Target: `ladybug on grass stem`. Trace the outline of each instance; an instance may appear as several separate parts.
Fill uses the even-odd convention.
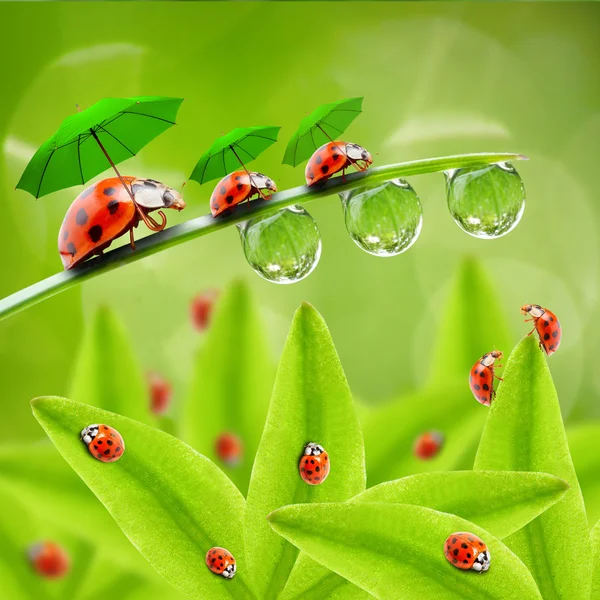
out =
[[[315,151],[307,164],[305,172],[306,182],[309,187],[319,182],[324,182],[337,172],[342,171],[343,176],[350,166],[354,166],[359,171],[365,171],[373,162],[371,154],[365,149],[357,144],[340,141],[330,141],[319,148]]]
[[[270,178],[262,173],[239,170],[229,174],[219,181],[214,190],[210,202],[211,212],[214,218],[221,214],[228,214],[233,207],[245,201],[249,201],[253,196],[257,195],[266,200],[270,199],[272,192],[276,192],[277,188],[275,182]],[[267,189],[267,195],[262,191]]]

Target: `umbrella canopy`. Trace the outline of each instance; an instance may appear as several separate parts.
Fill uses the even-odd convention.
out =
[[[351,123],[362,111],[362,97],[358,97],[322,105],[302,120],[299,127],[290,140],[284,154],[283,163],[294,167],[310,158],[316,149],[330,141],[333,141],[341,135]]]
[[[245,169],[245,164],[255,159],[270,146],[276,142],[280,127],[264,127],[238,128],[215,141],[207,152],[200,158],[193,171],[190,178],[201,184],[213,180],[222,178],[241,167]]]
[[[84,110],[65,119],[56,133],[39,148],[27,166],[17,186],[38,198],[55,191],[84,183],[110,167],[131,157],[161,133],[175,124],[176,115],[183,99],[162,97],[106,98]]]

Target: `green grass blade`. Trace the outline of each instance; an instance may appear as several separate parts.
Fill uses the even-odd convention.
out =
[[[0,320],[92,278],[171,247],[246,220],[274,212],[288,206],[325,197],[360,186],[380,183],[396,178],[492,163],[527,159],[523,155],[510,153],[477,153],[419,160],[371,168],[366,172],[348,174],[344,179],[337,177],[328,181],[322,186],[312,189],[302,186],[276,193],[269,202],[253,202],[247,206],[238,206],[235,214],[223,219],[214,219],[209,215],[199,217],[136,241],[136,251],[132,252],[128,246],[119,248],[69,271],[63,271],[0,300]]]
[[[176,588],[192,597],[223,600],[255,598],[248,586],[248,573],[243,554],[243,521],[244,499],[232,482],[211,462],[174,437],[128,418],[62,398],[39,398],[31,402],[35,416],[65,459],[106,507],[117,523],[149,563]],[[116,428],[123,436],[126,446],[124,456],[116,463],[106,464],[94,459],[79,439],[79,430],[91,423],[106,423]],[[210,572],[204,563],[205,552],[213,546],[227,547],[238,560],[239,573],[231,581]]]
[[[484,530],[460,517],[413,505],[368,503],[335,503],[310,506],[294,505],[282,508],[269,515],[269,521],[274,530],[319,562],[382,600],[418,600],[438,598],[446,600],[463,600],[467,598],[484,598],[488,600],[524,600],[542,599],[533,579],[521,561],[500,541]],[[490,570],[484,575],[458,570],[447,561],[442,551],[446,537],[455,531],[469,531],[479,536],[487,543],[492,559]]]
[[[274,367],[258,312],[246,284],[237,280],[226,290],[216,306],[210,329],[197,355],[192,381],[183,412],[182,433],[184,441],[219,465],[242,492],[246,494],[253,462],[264,425],[274,378]],[[243,441],[244,452],[241,462],[234,466],[226,466],[215,454],[215,441],[219,435],[226,432],[234,433]]]
[[[126,416],[153,426],[156,420],[150,409],[150,400],[145,378],[130,341],[126,330],[112,309],[105,307],[100,307],[93,317],[86,331],[76,364],[70,394],[74,400]]]
[[[571,427],[567,429],[567,435],[569,447],[585,503],[586,511],[589,523],[596,523],[600,518],[600,450],[594,441],[600,439],[600,423],[592,422]]]
[[[456,515],[476,524],[500,539],[507,537],[534,519],[564,496],[568,486],[564,481],[554,476],[542,473],[487,471],[458,471],[420,474],[374,486],[354,498],[350,502],[368,502],[417,505]],[[279,600],[298,600],[309,597],[313,600],[326,600],[333,592],[346,599],[363,597],[366,593],[334,573],[324,568],[302,554],[282,595]]]
[[[591,532],[591,536],[593,556],[592,590],[591,595],[591,600],[600,600],[600,520],[593,528]]]
[[[537,340],[531,335],[520,342],[511,355],[504,373],[504,380],[491,407],[475,462],[475,469],[534,471],[551,473],[565,480],[571,486],[565,497],[527,526],[504,541],[521,558],[531,571],[545,600],[578,600],[589,597],[591,574],[591,554],[589,534],[583,500],[569,451],[558,400],[544,354],[539,349]]]
[[[255,461],[247,500],[246,521],[246,547],[248,564],[257,578],[256,585],[261,599],[276,598],[285,584],[297,558],[298,551],[270,529],[265,517],[273,510],[289,503],[306,503],[348,499],[364,489],[365,483],[363,441],[349,388],[329,332],[322,318],[313,307],[305,303],[296,313],[280,361],[266,424]],[[300,479],[298,464],[307,441],[323,444],[331,459],[331,471],[327,480],[318,486],[309,486]]]

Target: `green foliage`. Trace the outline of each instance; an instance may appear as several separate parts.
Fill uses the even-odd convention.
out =
[[[591,573],[591,553],[588,527],[582,496],[569,452],[557,396],[545,358],[533,336],[528,336],[520,342],[511,355],[504,373],[504,382],[500,385],[497,396],[491,407],[475,462],[475,469],[536,471],[554,474],[568,482],[570,488],[563,498],[537,519],[518,532],[506,539],[506,543],[527,565],[536,581],[545,600],[566,599],[580,600],[589,596]]]
[[[596,523],[600,518],[600,480],[599,476],[600,470],[600,452],[596,450],[595,442],[600,438],[600,426],[597,422],[578,425],[567,429],[568,444],[575,469],[585,502],[586,511],[589,523]]]
[[[591,596],[591,600],[600,600],[600,520],[594,527],[591,532],[591,537],[593,556],[592,589]]]
[[[275,598],[284,585],[297,558],[297,550],[273,532],[266,521],[266,516],[275,509],[290,503],[313,503],[349,499],[365,488],[364,456],[362,436],[354,409],[352,397],[330,335],[322,318],[310,305],[304,303],[296,313],[280,361],[264,433],[257,454],[248,493],[246,515],[246,549],[248,563],[253,572],[259,598]],[[309,441],[323,445],[330,457],[332,468],[328,479],[319,486],[309,486],[299,477],[298,466],[304,447]]]
[[[279,509],[268,517],[273,529],[318,561],[381,599],[421,600],[425,598],[438,598],[462,600],[467,597],[482,597],[500,600],[517,600],[541,598],[533,578],[521,561],[499,540],[475,525],[459,517],[427,508],[400,504],[358,503],[333,503],[313,506],[293,505]],[[470,531],[481,537],[487,543],[492,559],[492,566],[486,574],[460,571],[446,560],[443,553],[443,545],[447,536],[456,531]]]
[[[254,458],[264,424],[274,377],[274,368],[261,321],[247,287],[242,281],[236,281],[226,290],[216,306],[210,328],[197,356],[192,380],[183,412],[181,424],[183,439],[197,450],[218,464],[238,487],[242,493],[246,493]],[[218,459],[215,452],[215,441],[219,435],[226,432],[234,433],[243,441],[244,453],[241,462],[234,466],[228,466]]]
[[[153,425],[157,422],[150,409],[150,401],[146,381],[125,329],[111,309],[107,307],[100,307],[94,315],[86,332],[75,368],[70,394],[73,399]]]
[[[254,597],[247,584],[242,536],[244,499],[228,478],[210,461],[176,438],[130,419],[83,404],[60,398],[38,398],[32,402],[34,414],[65,459],[107,508],[117,523],[151,565],[180,591],[196,598],[227,599],[231,598],[242,599]],[[118,463],[106,464],[93,459],[76,433],[89,423],[108,423],[120,432],[126,442],[125,453]],[[212,546],[224,546],[232,552],[239,564],[240,572],[231,582],[216,576],[205,567],[204,556]]]

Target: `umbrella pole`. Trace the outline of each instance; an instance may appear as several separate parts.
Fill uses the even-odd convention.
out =
[[[161,218],[161,224],[159,224],[142,210],[136,202],[133,194],[103,145],[94,130],[90,129],[92,135],[104,154],[113,169],[117,175],[121,183],[128,193],[133,202],[140,217],[149,229],[153,231],[162,231],[166,225],[166,218],[163,212],[159,211]]]
[[[355,161],[346,155],[346,156],[350,162],[357,170],[361,171],[361,172],[366,170],[365,168],[361,168],[356,161]],[[327,133],[321,126],[320,124],[317,124],[317,126],[331,142],[335,144],[336,143]],[[340,153],[344,154],[340,147],[336,145],[335,147],[339,150],[340,150]]]
[[[254,181],[247,168],[235,150],[234,146],[230,144],[230,148],[249,177],[250,181],[254,184]],[[267,198],[260,189],[256,188],[259,194],[263,199],[263,200],[267,200]]]

